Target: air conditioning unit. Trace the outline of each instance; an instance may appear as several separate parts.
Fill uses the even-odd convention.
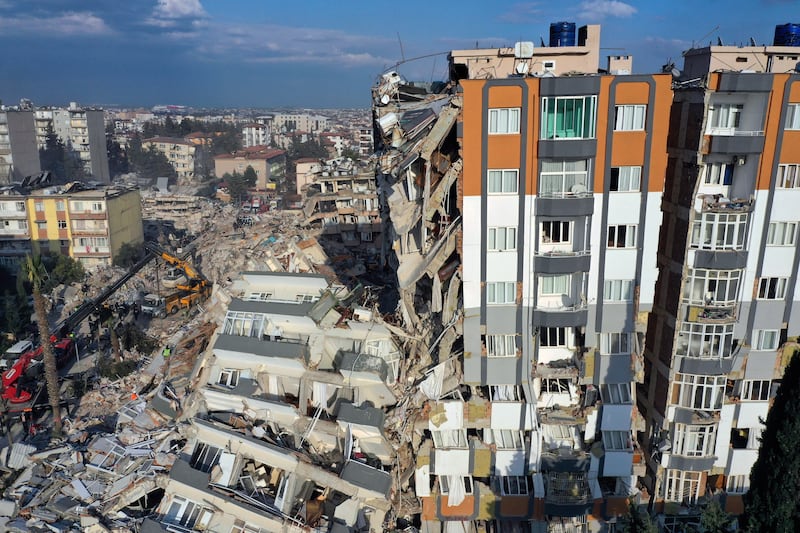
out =
[[[735,163],[737,166],[741,166],[745,165],[746,161],[746,156],[735,156],[734,159]]]

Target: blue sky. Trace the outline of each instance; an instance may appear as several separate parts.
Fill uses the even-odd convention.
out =
[[[706,45],[720,37],[725,44],[746,43],[751,36],[760,44],[771,44],[776,24],[800,21],[798,0],[572,0],[521,2],[511,0],[405,1],[395,2],[347,0],[0,0],[0,99],[12,105],[25,96],[39,105],[77,101],[83,104],[128,105],[182,104],[195,106],[268,107],[368,107],[370,88],[379,74],[401,60],[461,48],[507,46],[523,40],[548,42],[549,22],[565,20],[583,24],[601,24],[601,55],[633,54],[635,72],[654,72],[671,57],[681,67],[680,53],[695,43]],[[424,80],[446,78],[446,53],[428,59],[408,62],[397,68],[406,78]]]

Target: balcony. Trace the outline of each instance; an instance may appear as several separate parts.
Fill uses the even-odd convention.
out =
[[[554,274],[580,272],[588,272],[590,267],[590,254],[589,250],[584,250],[576,251],[555,249],[551,251],[537,251],[534,255],[534,271],[541,273]]]
[[[575,298],[568,295],[563,295],[557,299],[549,299],[539,298],[534,312],[533,321],[533,326],[550,327],[572,327],[584,325],[586,324],[588,313],[586,302],[583,298]]]
[[[593,214],[594,201],[592,191],[584,190],[577,192],[549,193],[548,196],[539,196],[536,200],[536,211],[537,215],[546,216],[561,216],[565,217],[574,216],[584,216]]]
[[[106,246],[77,246],[73,246],[73,255],[77,257],[85,257],[102,256],[106,256],[110,254],[110,247]]]
[[[83,219],[84,220],[105,220],[107,217],[107,212],[105,211],[83,210],[85,211],[74,211],[70,210],[70,218],[77,220]]]
[[[737,155],[738,154],[757,154],[763,151],[765,142],[764,131],[760,130],[743,130],[736,128],[709,128],[706,133],[710,138],[708,153]]]
[[[734,306],[723,306],[707,305],[705,306],[689,306],[687,312],[687,321],[714,324],[725,324],[737,321],[736,311]]]
[[[728,213],[750,212],[753,208],[754,198],[745,199],[741,198],[735,198],[731,199],[724,197],[720,194],[712,194],[710,195],[701,195],[697,198],[700,203],[700,211],[705,212]]]

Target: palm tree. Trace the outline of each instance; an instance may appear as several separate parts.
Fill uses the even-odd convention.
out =
[[[56,362],[50,336],[48,317],[44,298],[41,293],[41,288],[47,273],[39,255],[33,256],[28,255],[25,260],[24,271],[28,281],[32,284],[34,309],[43,353],[47,391],[54,419],[54,423],[52,435],[57,438],[62,432],[62,422],[60,408],[60,390]]]

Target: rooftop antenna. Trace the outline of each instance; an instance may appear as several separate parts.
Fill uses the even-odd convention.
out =
[[[692,44],[692,48],[695,48],[697,42],[703,41],[706,38],[712,34],[719,29],[719,25],[717,25],[717,26],[697,40],[693,40]]]
[[[724,44],[720,36],[718,36],[717,43],[718,46],[723,46]]]
[[[404,51],[402,42],[399,32],[397,32],[397,36],[400,48],[401,56],[401,60],[404,64],[405,60]]]
[[[750,46],[757,46],[756,43],[755,39],[752,37],[750,37],[749,40]]]

